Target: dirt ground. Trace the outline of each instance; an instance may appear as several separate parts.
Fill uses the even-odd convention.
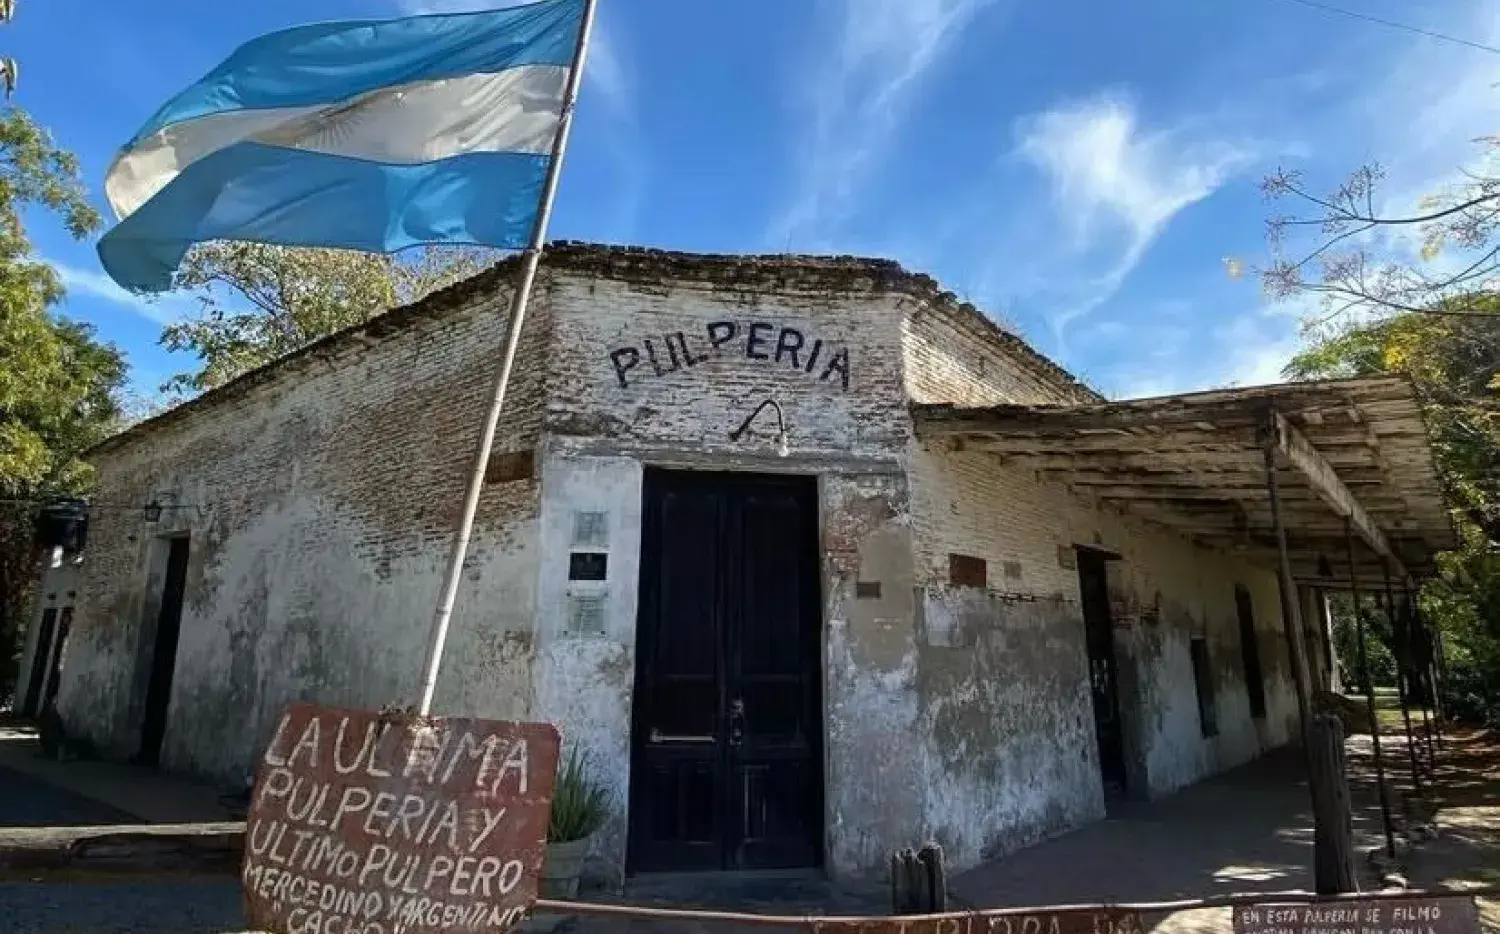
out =
[[[1478,730],[1450,731],[1438,753],[1436,775],[1428,813],[1437,836],[1419,843],[1407,860],[1408,882],[1415,888],[1461,891],[1489,886],[1500,886],[1500,737]],[[1500,932],[1500,898],[1478,898],[1483,928],[1488,932]]]

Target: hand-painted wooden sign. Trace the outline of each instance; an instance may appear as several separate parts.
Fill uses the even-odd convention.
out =
[[[853,919],[810,920],[810,928],[818,934],[1141,934],[1144,930],[1140,916],[1134,911],[1118,909],[1086,909],[1039,909],[1020,911],[1002,909],[961,914]]]
[[[1400,896],[1395,898],[1332,900],[1310,903],[1264,903],[1234,908],[1233,924],[1236,934],[1475,934],[1479,931],[1477,910],[1472,896]]]
[[[555,776],[559,739],[552,725],[393,715],[295,702],[288,707],[259,765],[248,818],[242,880],[251,926],[280,934],[369,934],[503,931],[519,922],[535,899]]]
[[[703,330],[689,329],[644,339],[634,344],[617,347],[609,353],[609,360],[620,388],[627,388],[644,377],[659,377],[700,364],[714,358],[732,355],[805,374],[822,382],[837,383],[844,392],[850,388],[850,351],[796,328],[759,321],[748,322],[716,321],[707,323]]]

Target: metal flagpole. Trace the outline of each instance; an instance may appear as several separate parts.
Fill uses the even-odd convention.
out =
[[[449,628],[498,424],[504,405],[529,299],[542,252],[581,81],[597,0],[585,0],[574,58],[565,88],[563,104],[537,211],[527,246],[524,251],[511,305],[508,331],[502,351],[501,363],[467,487],[461,518],[455,533],[440,599],[433,619],[418,710],[424,716],[430,712]]]

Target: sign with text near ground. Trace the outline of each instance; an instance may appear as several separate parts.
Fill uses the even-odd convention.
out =
[[[1384,898],[1330,900],[1310,903],[1265,903],[1235,907],[1233,921],[1235,934],[1475,934],[1479,931],[1477,910],[1472,896],[1433,896],[1416,895]]]
[[[1080,908],[1076,909],[1004,909],[966,913],[907,917],[810,919],[809,929],[820,934],[1141,934],[1144,930],[1139,913],[1130,910],[1109,908]]]
[[[260,762],[247,820],[242,879],[248,917],[254,927],[281,934],[371,934],[504,931],[521,920],[536,897],[558,756],[559,736],[551,725],[379,713],[296,702],[288,706]]]

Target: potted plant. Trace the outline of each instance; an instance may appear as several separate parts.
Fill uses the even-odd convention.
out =
[[[558,770],[548,825],[546,854],[540,880],[541,895],[553,898],[573,898],[577,895],[581,874],[591,838],[605,820],[608,810],[608,792],[594,780],[588,756],[575,746],[567,753]]]

